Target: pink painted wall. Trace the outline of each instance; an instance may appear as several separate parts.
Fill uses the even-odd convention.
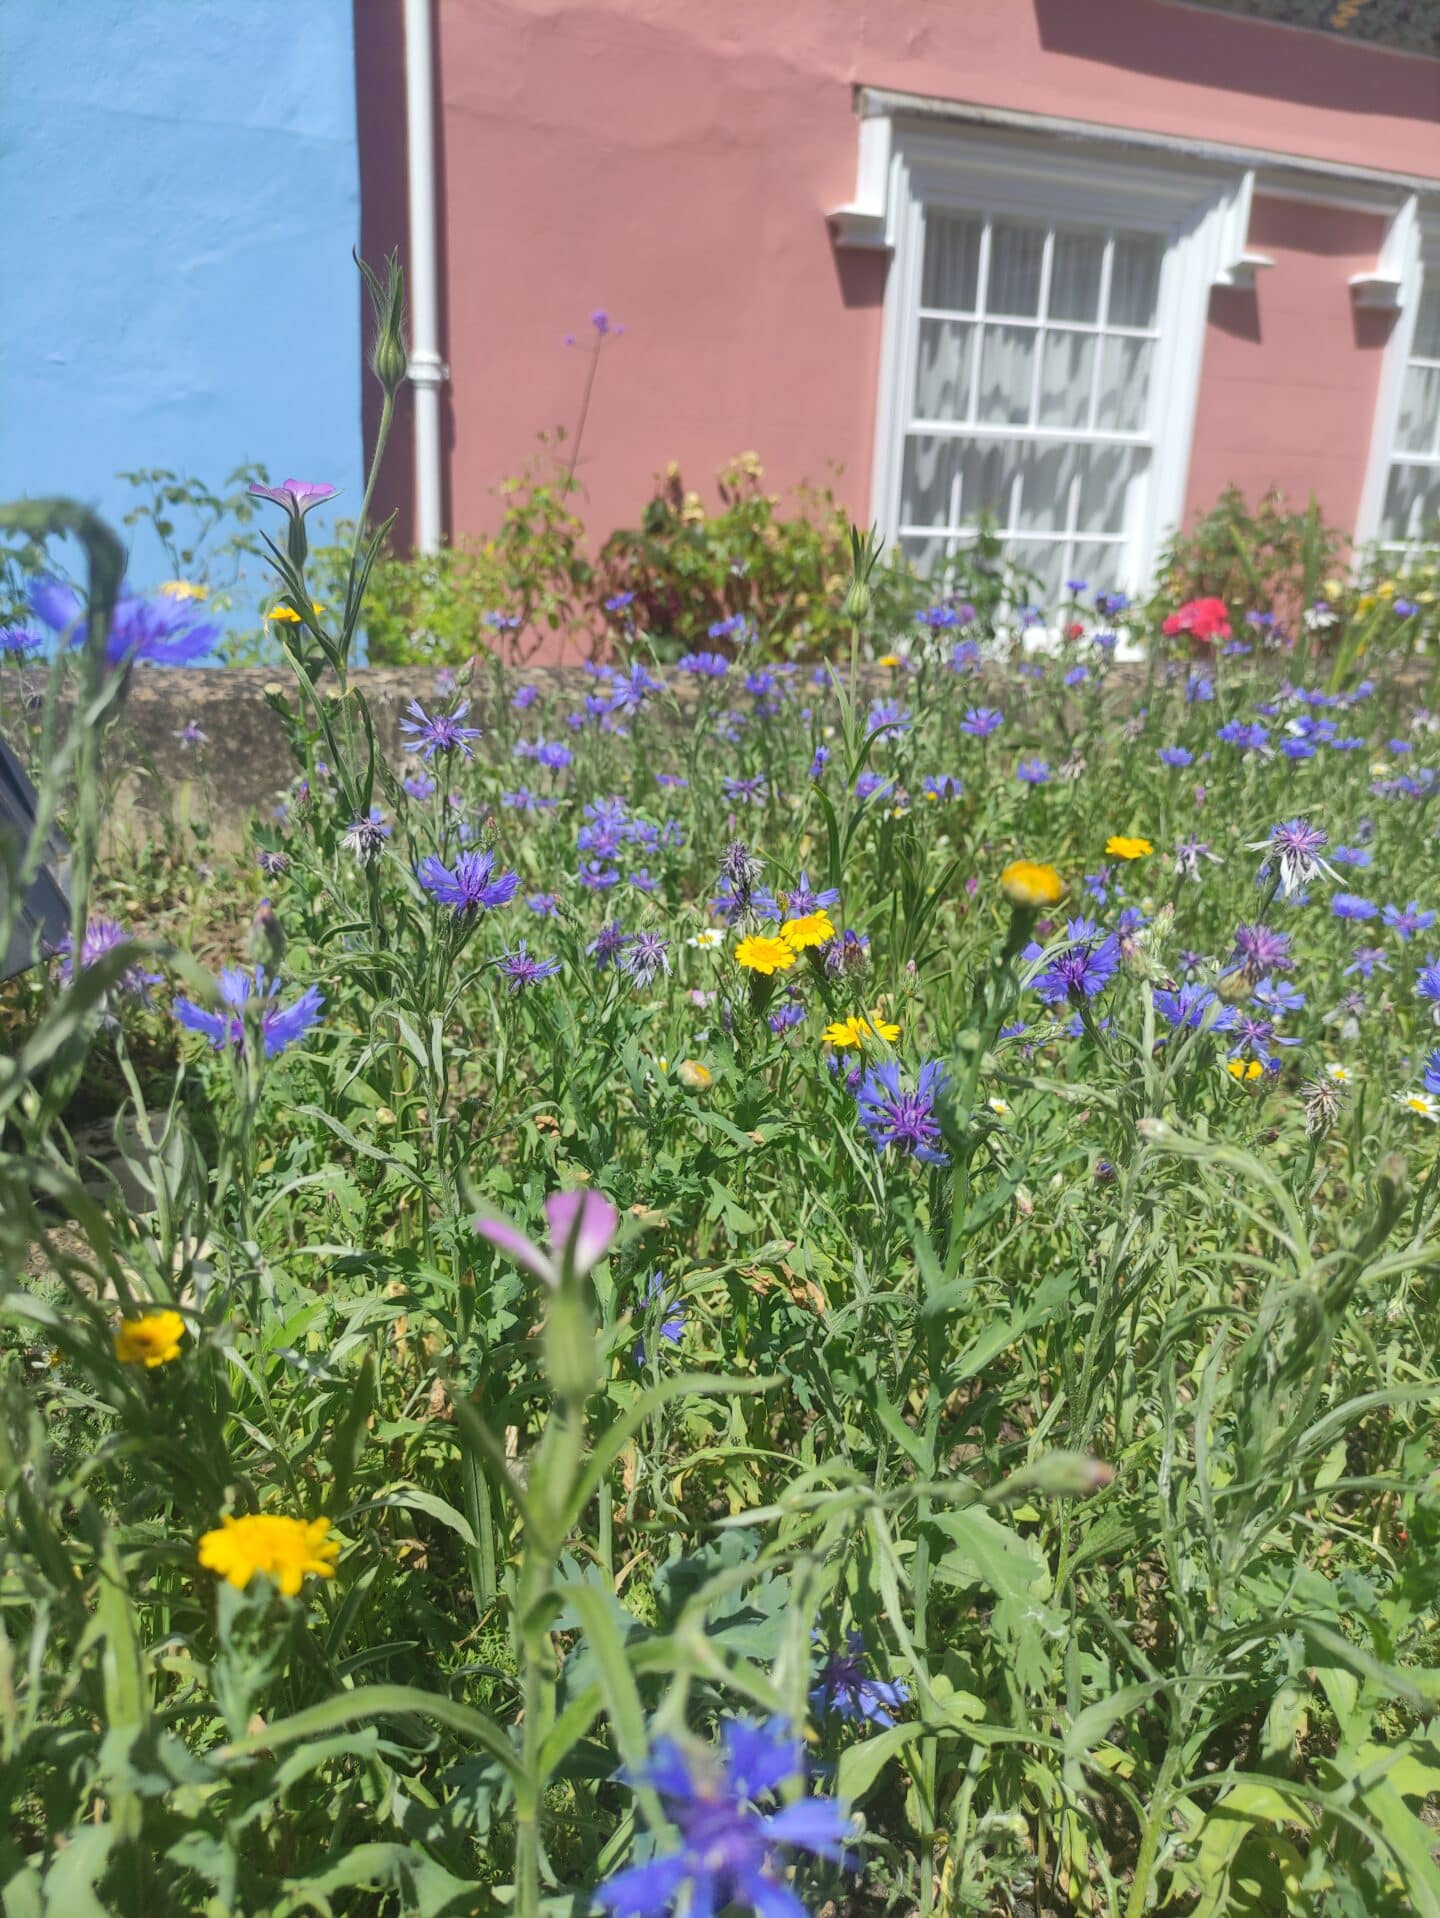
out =
[[[655,471],[677,458],[689,484],[701,488],[734,453],[754,448],[777,490],[843,466],[839,492],[859,517],[867,512],[885,261],[834,250],[822,214],[853,191],[857,131],[850,95],[855,82],[1440,176],[1440,64],[1154,0],[459,0],[438,0],[447,352],[452,374],[446,495],[452,534],[477,533],[495,522],[494,484],[530,456],[538,429],[574,421],[584,374],[583,356],[560,343],[602,305],[627,328],[605,351],[579,468],[596,530],[636,521]],[[1232,300],[1212,313],[1192,497],[1204,501],[1230,476],[1253,491],[1275,480],[1304,492],[1314,483],[1333,512],[1353,511],[1368,438],[1379,340],[1353,328],[1344,277],[1373,258],[1374,223],[1321,209],[1259,202],[1253,243],[1278,259],[1247,313]],[[379,50],[400,0],[357,0],[362,134],[370,179],[403,180],[403,101],[397,61]],[[366,243],[371,253],[404,238],[400,196],[366,193]]]
[[[1255,289],[1213,291],[1187,497],[1187,514],[1204,511],[1232,478],[1253,495],[1275,486],[1302,508],[1312,491],[1331,522],[1353,528],[1365,476],[1382,356],[1394,320],[1390,314],[1356,308],[1348,292],[1348,276],[1373,265],[1385,226],[1377,216],[1324,206],[1256,196],[1250,230],[1252,249],[1273,259],[1273,267],[1257,271]]]

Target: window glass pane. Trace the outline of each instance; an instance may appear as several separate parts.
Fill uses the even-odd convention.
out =
[[[1406,371],[1396,438],[1396,451],[1428,453],[1436,450],[1436,437],[1440,424],[1440,369],[1411,366]]]
[[[1009,554],[1012,564],[1033,576],[1020,589],[1044,610],[1058,602],[1066,548],[1063,540],[1051,541],[1016,540],[1010,543]]]
[[[1088,427],[1096,336],[1088,334],[1047,332],[1043,340],[1038,424],[1048,426]]]
[[[919,330],[914,401],[914,414],[918,419],[956,421],[969,418],[971,374],[975,326],[970,323],[946,320],[921,320]]]
[[[1104,242],[1101,235],[1058,231],[1054,234],[1048,304],[1049,317],[1068,321],[1093,323],[1097,320]]]
[[[975,311],[981,229],[980,220],[928,212],[925,223],[926,232],[921,305],[963,311]]]
[[[1382,538],[1401,541],[1431,541],[1440,537],[1437,518],[1440,514],[1440,469],[1398,465],[1392,468],[1388,485],[1381,531]]]
[[[1015,524],[1025,531],[1063,533],[1067,527],[1071,482],[1077,469],[1078,449],[1062,443],[1054,446],[1026,448],[1020,463],[1021,489]]]
[[[1123,336],[1105,339],[1103,347],[1095,424],[1096,429],[1117,432],[1138,432],[1144,430],[1147,421],[1152,341]]]
[[[909,435],[906,441],[901,497],[901,519],[904,524],[924,527],[948,525],[952,484],[957,447],[954,440],[937,436]]]
[[[977,414],[979,420],[986,423],[1029,424],[1036,332],[1029,328],[986,325],[983,330]]]
[[[1108,323],[1115,326],[1154,327],[1156,320],[1162,245],[1158,237],[1150,235],[1116,234],[1114,242],[1108,309]]]
[[[1123,531],[1128,484],[1132,473],[1137,470],[1138,455],[1130,449],[1110,446],[1092,446],[1081,450],[1081,481],[1077,529],[1083,533],[1119,533]]]
[[[1002,525],[1008,520],[1012,479],[1016,465],[1018,449],[1012,444],[1000,443],[962,445],[959,455],[961,483],[958,524],[973,528],[984,517]]]
[[[1121,564],[1125,546],[1120,542],[1106,543],[1077,541],[1073,551],[1073,577],[1086,580],[1090,595],[1115,591],[1119,584]]]
[[[1425,273],[1417,315],[1414,342],[1411,350],[1414,357],[1433,358],[1440,359],[1440,266],[1432,263]]]
[[[908,536],[901,539],[900,546],[907,559],[922,575],[929,577],[940,570],[945,560],[947,541],[942,537],[928,537]]]
[[[1038,313],[1044,238],[1044,229],[995,221],[991,229],[989,269],[986,296],[987,313],[1035,317]]]

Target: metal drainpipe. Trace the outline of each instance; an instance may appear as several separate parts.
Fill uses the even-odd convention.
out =
[[[411,339],[408,370],[413,389],[414,419],[415,538],[418,551],[432,554],[440,548],[443,526],[441,446],[441,386],[450,373],[439,352],[433,48],[431,0],[404,0],[408,201],[410,240],[409,298]]]

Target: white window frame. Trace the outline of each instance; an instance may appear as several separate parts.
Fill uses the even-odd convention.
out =
[[[1380,544],[1383,536],[1382,520],[1396,445],[1406,374],[1412,355],[1424,274],[1440,280],[1440,209],[1433,201],[1422,207],[1413,199],[1396,211],[1375,276],[1358,276],[1355,283],[1363,304],[1396,309],[1396,320],[1383,354],[1369,460],[1355,531],[1356,566],[1363,564],[1365,548]],[[1402,564],[1406,548],[1397,541],[1389,546]],[[1382,290],[1376,298],[1366,299],[1363,291],[1372,284]]]
[[[883,221],[849,235],[849,243],[883,246],[893,252],[886,288],[872,486],[872,517],[889,542],[897,539],[905,439],[913,393],[927,205],[944,212],[1156,233],[1165,244],[1157,306],[1158,340],[1150,382],[1150,418],[1140,440],[1153,448],[1142,504],[1128,515],[1118,584],[1131,594],[1147,587],[1164,538],[1182,523],[1211,286],[1251,284],[1254,268],[1270,262],[1244,250],[1254,173],[1200,167],[1159,154],[1104,154],[1080,150],[1052,138],[896,121],[884,155],[862,151],[862,187],[868,157],[872,187],[879,187],[877,159],[886,165]],[[1082,443],[1085,434],[1044,436]],[[1023,429],[996,437],[1026,438]]]

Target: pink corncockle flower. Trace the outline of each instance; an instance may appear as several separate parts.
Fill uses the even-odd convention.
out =
[[[339,489],[327,483],[317,483],[288,478],[279,486],[271,487],[253,483],[247,489],[251,495],[269,500],[282,507],[289,513],[303,518],[312,508],[335,496]]]
[[[474,1230],[514,1263],[554,1290],[558,1290],[567,1278],[573,1282],[581,1278],[604,1257],[618,1229],[619,1215],[605,1196],[587,1189],[553,1193],[544,1201],[549,1229],[548,1247],[542,1249],[521,1230],[505,1219],[483,1215],[475,1219]]]

